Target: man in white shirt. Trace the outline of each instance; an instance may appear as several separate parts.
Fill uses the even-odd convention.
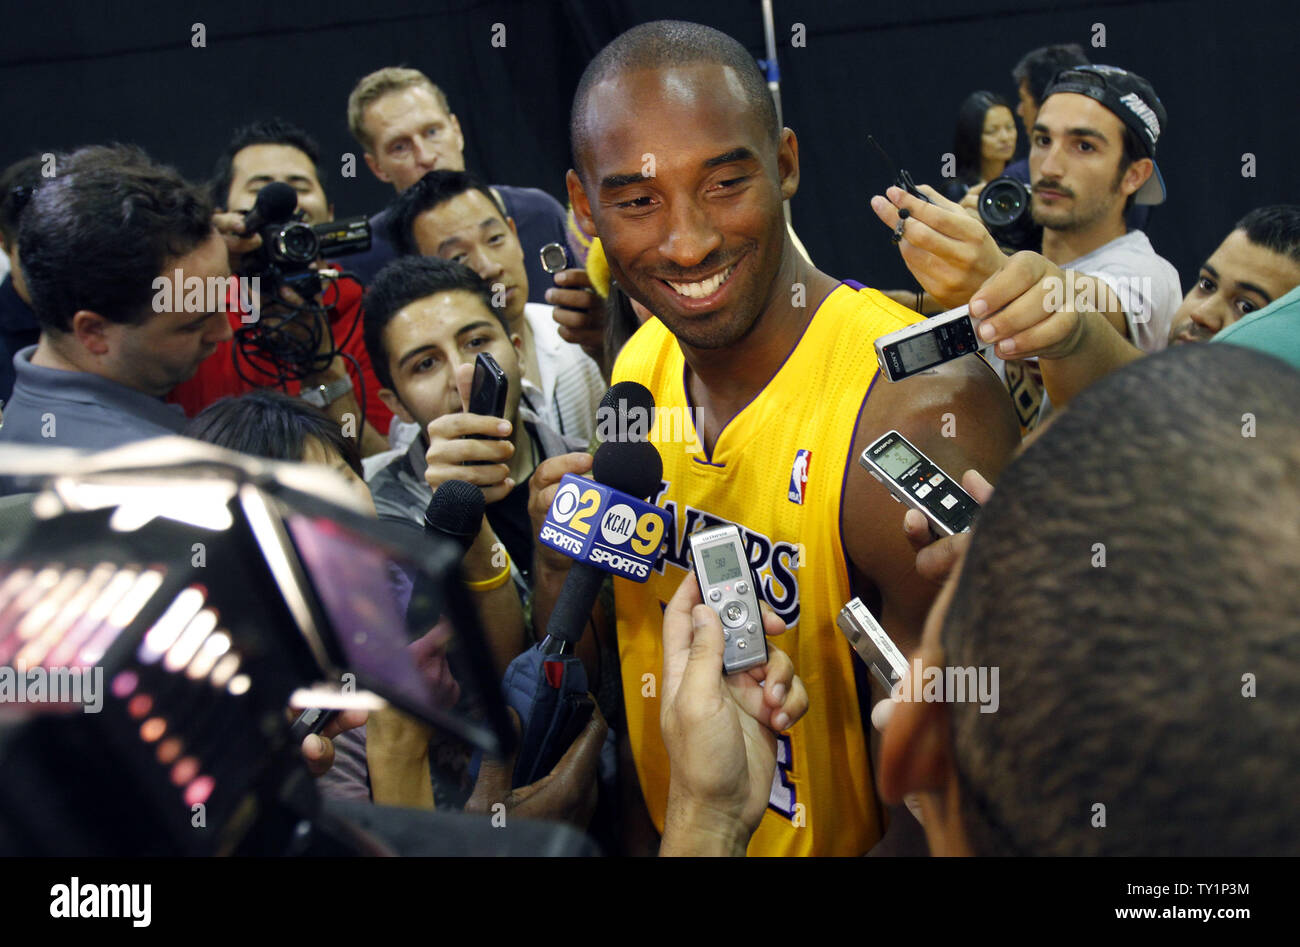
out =
[[[1030,133],[1029,167],[1033,186],[1031,209],[1034,221],[1043,227],[1042,256],[1066,271],[1059,302],[1082,298],[1105,315],[1117,332],[1144,351],[1155,352],[1166,347],[1171,322],[1182,296],[1175,267],[1155,252],[1143,231],[1128,231],[1124,215],[1131,203],[1158,204],[1165,200],[1164,184],[1154,161],[1156,146],[1167,122],[1166,111],[1149,83],[1140,76],[1115,67],[1091,65],[1062,70],[1048,87]],[[930,205],[894,187],[885,196],[872,198],[873,211],[894,230],[905,262],[927,292],[946,308],[966,303],[981,285],[1008,262],[983,225],[929,189]],[[1040,381],[1034,364],[1023,362],[1006,367],[1006,378],[1023,425],[1033,427],[1043,401]],[[997,356],[1015,355],[1002,344],[997,347]]]
[[[515,222],[505,214],[487,186],[465,171],[433,170],[401,194],[391,209],[391,237],[400,254],[432,256],[464,263],[492,286],[494,304],[502,313],[511,331],[523,337],[523,403],[558,432],[570,438],[589,441],[595,429],[595,417],[605,386],[599,367],[578,345],[563,341],[549,305],[528,302],[529,284]]]

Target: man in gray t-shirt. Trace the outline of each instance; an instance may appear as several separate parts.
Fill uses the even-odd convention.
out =
[[[1106,284],[1119,299],[1124,308],[1129,336],[1136,347],[1150,353],[1166,348],[1173,317],[1182,299],[1179,277],[1172,264],[1156,253],[1144,231],[1131,231],[1092,251],[1062,265],[1067,270],[1094,276]]]
[[[1116,331],[1147,352],[1163,349],[1181,293],[1174,267],[1156,254],[1142,232],[1128,232],[1123,215],[1130,203],[1159,204],[1165,200],[1165,187],[1154,160],[1157,142],[1167,121],[1165,110],[1149,82],[1118,67],[1089,65],[1063,70],[1048,87],[1030,133],[1031,210],[1034,222],[1043,227],[1042,256],[1066,271],[1058,292],[1072,300],[1085,300],[1081,308],[1100,310]],[[928,293],[947,309],[963,304],[1008,261],[984,226],[932,191],[933,205],[892,187],[886,197],[872,198],[873,211],[895,232],[905,262]],[[1044,402],[1041,381],[1031,361],[1008,362],[1005,376],[1023,426],[1032,428]],[[1015,354],[1000,346],[993,355]],[[981,318],[989,313],[972,309],[972,317]]]

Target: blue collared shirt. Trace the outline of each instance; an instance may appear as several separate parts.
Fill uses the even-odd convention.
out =
[[[110,449],[138,440],[181,433],[187,422],[180,407],[94,374],[32,365],[31,358],[37,346],[31,346],[19,352],[13,360],[17,378],[13,394],[3,411],[3,423],[0,427],[0,442],[46,445],[94,450]]]

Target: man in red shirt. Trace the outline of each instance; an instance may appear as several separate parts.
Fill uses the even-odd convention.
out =
[[[346,434],[359,437],[363,457],[389,449],[386,434],[393,414],[378,398],[380,384],[372,371],[360,328],[362,287],[353,279],[343,278],[326,285],[318,302],[329,310],[331,336],[338,353],[324,370],[282,384],[276,376],[250,363],[238,347],[238,340],[223,342],[192,379],[174,389],[168,399],[191,417],[221,397],[237,395],[258,387],[280,387],[291,395],[302,395],[341,424]],[[262,186],[277,181],[286,182],[298,192],[298,208],[309,225],[333,220],[333,209],[322,188],[317,145],[303,130],[277,119],[239,128],[218,160],[210,187],[214,206],[232,211],[248,211]],[[232,305],[228,315],[233,330],[245,326],[237,306]],[[345,257],[335,267],[347,271]],[[329,346],[329,338],[322,338],[322,349]]]

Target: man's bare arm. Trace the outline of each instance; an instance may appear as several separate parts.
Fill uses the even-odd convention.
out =
[[[993,481],[1019,443],[1019,430],[1008,392],[986,363],[976,357],[966,357],[896,384],[878,380],[861,417],[850,459],[840,524],[855,586],[879,593],[880,622],[905,654],[918,645],[923,624],[937,589],[914,570],[915,554],[898,525],[897,508],[885,488],[863,469],[857,459],[869,444],[889,430],[895,428],[949,474],[958,478],[966,469],[978,469]]]

